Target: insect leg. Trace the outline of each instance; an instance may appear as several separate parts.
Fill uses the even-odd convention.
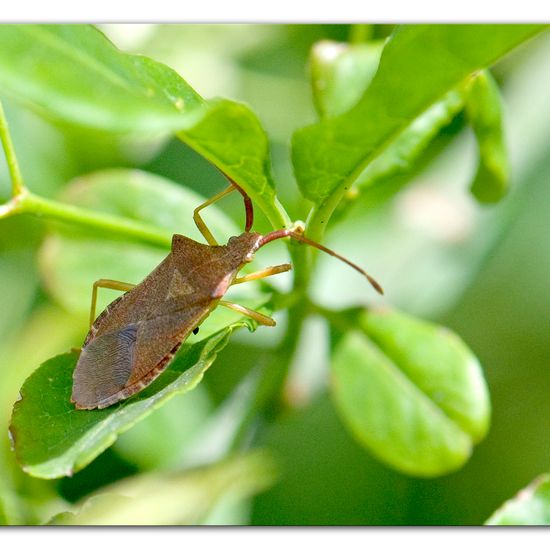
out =
[[[106,288],[114,290],[128,291],[135,287],[136,285],[130,283],[126,283],[114,280],[106,279],[100,279],[94,282],[92,292],[92,297],[90,315],[90,326],[92,326],[95,319],[95,311],[96,307],[97,295],[98,288]]]
[[[259,271],[251,273],[235,279],[232,284],[234,285],[254,280],[262,279],[269,276],[289,271],[292,267],[290,263],[274,266],[268,267]]]
[[[197,227],[208,243],[212,246],[217,246],[218,244],[214,237],[199,214],[200,210],[201,210],[219,200],[230,193],[236,189],[233,185],[229,185],[225,190],[215,195],[208,200],[197,207],[194,211],[193,218]]]
[[[227,195],[231,192],[236,190],[243,196],[246,216],[245,228],[245,232],[249,232],[253,223],[253,206],[250,198],[242,188],[230,179],[230,185],[223,191],[217,194],[199,206],[194,211],[193,218],[197,227],[208,243],[212,246],[219,245],[199,214],[200,210],[201,210],[219,200]]]
[[[270,326],[275,326],[276,324],[275,320],[256,311],[250,309],[244,306],[230,302],[224,301],[223,300],[218,303],[232,310],[242,314],[251,318],[255,320],[259,323],[263,325]]]

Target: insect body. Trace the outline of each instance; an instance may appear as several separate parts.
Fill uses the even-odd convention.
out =
[[[223,305],[256,319],[259,323],[273,326],[275,322],[261,313],[221,300],[231,285],[287,271],[292,267],[287,263],[238,278],[238,273],[253,257],[257,250],[272,240],[288,237],[307,243],[341,259],[365,275],[380,293],[380,286],[361,269],[332,251],[306,238],[298,232],[287,229],[272,232],[264,236],[250,231],[253,216],[250,198],[233,182],[230,187],[195,210],[195,222],[209,243],[202,244],[179,234],[173,236],[170,254],[138,286],[103,280],[94,285],[91,318],[93,322],[97,287],[104,286],[129,291],[110,304],[93,323],[83,345],[73,376],[72,401],[78,409],[104,408],[136,393],[148,385],[163,372],[182,343],[218,305]],[[247,219],[245,233],[231,237],[226,245],[219,246],[198,214],[199,210],[235,189],[244,196]]]

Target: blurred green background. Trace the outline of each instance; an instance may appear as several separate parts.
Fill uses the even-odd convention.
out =
[[[313,293],[319,302],[331,307],[378,300],[455,329],[481,360],[491,393],[493,417],[490,433],[460,472],[430,481],[405,477],[378,463],[345,432],[327,395],[327,328],[319,318],[309,322],[293,365],[288,393],[296,405],[295,410],[266,428],[261,443],[274,451],[282,466],[279,482],[249,503],[223,505],[210,522],[266,524],[481,524],[504,501],[550,467],[549,423],[550,357],[550,104],[547,99],[550,82],[550,35],[543,34],[519,48],[492,69],[504,95],[506,131],[513,171],[512,191],[498,206],[480,207],[467,192],[476,164],[476,143],[460,114],[440,133],[411,174],[386,182],[387,189],[403,188],[397,193],[367,192],[357,201],[348,217],[333,227],[326,244],[366,267],[383,283],[387,296],[373,299],[358,276],[330,258],[320,258]],[[234,391],[254,365],[266,361],[282,330],[237,333],[198,388],[190,394],[179,396],[124,435],[111,448],[74,477],[53,481],[34,480],[20,471],[9,448],[7,429],[11,409],[23,380],[46,358],[80,344],[86,332],[86,315],[66,310],[49,292],[43,274],[41,244],[47,227],[38,218],[20,217],[0,222],[0,421],[2,437],[0,488],[10,512],[20,523],[41,522],[101,486],[135,473],[212,461],[223,453],[225,429],[239,413]],[[174,68],[205,98],[221,96],[247,102],[259,116],[271,140],[275,179],[279,196],[293,219],[304,219],[309,208],[294,184],[288,146],[293,130],[316,120],[307,73],[310,47],[320,39],[348,40],[349,25],[104,25],[100,28],[124,51],[145,54]],[[47,197],[57,197],[72,177],[103,168],[128,166],[159,174],[209,197],[221,189],[222,179],[210,165],[178,141],[159,136],[149,139],[119,138],[51,123],[1,94],[23,174],[30,190]],[[222,206],[241,227],[242,215],[240,201],[231,199]],[[283,245],[261,253],[266,265],[287,256]],[[9,198],[8,175],[0,160],[0,199]],[[391,26],[373,26],[372,37],[386,37]],[[262,232],[268,226],[260,217],[255,228]]]

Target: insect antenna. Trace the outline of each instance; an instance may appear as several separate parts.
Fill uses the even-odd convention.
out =
[[[280,229],[267,234],[261,239],[259,247],[261,247],[270,242],[281,238],[290,237],[298,241],[318,249],[342,261],[366,277],[369,282],[378,293],[383,295],[384,292],[381,286],[376,280],[360,267],[349,260],[330,249],[306,237],[299,232],[288,229]]]

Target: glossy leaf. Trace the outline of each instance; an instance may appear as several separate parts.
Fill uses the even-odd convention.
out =
[[[372,311],[361,313],[354,321],[355,328],[336,342],[332,362],[333,397],[344,421],[358,440],[368,448],[380,459],[396,469],[410,475],[431,477],[444,474],[460,468],[470,456],[473,444],[483,438],[488,428],[490,409],[488,394],[479,363],[473,354],[457,336],[445,329],[394,311]]]
[[[74,506],[74,510],[57,515],[49,523],[56,525],[195,525],[204,523],[222,498],[229,498],[235,503],[267,488],[275,481],[276,469],[273,459],[266,452],[257,452],[246,455],[233,457],[211,465],[186,471],[144,474],[126,479],[106,487],[97,493]]]
[[[502,101],[497,83],[488,71],[484,71],[475,76],[471,84],[466,107],[466,111],[478,143],[479,153],[479,162],[476,175],[471,185],[471,190],[474,196],[482,203],[491,203],[496,202],[504,196],[508,188],[510,169],[503,132],[502,107]]]
[[[546,474],[541,476],[511,499],[503,504],[486,522],[487,525],[550,525],[550,475]]]
[[[54,226],[55,232],[46,238],[40,253],[40,267],[48,289],[55,298],[67,309],[84,314],[89,311],[92,285],[97,279],[106,278],[137,284],[168,254],[169,250],[130,242],[115,235],[92,235],[64,226]],[[70,184],[61,198],[66,202],[88,209],[115,215],[146,223],[152,227],[166,230],[168,244],[173,233],[183,234],[200,242],[204,242],[193,221],[193,210],[207,199],[164,178],[136,170],[119,169],[96,172],[76,179]],[[213,234],[223,243],[230,237],[241,232],[217,205],[212,205],[204,216]],[[111,291],[100,291],[98,312],[119,294]]]
[[[24,471],[35,477],[53,478],[71,475],[85,466],[114,442],[119,434],[127,430],[174,395],[192,390],[201,380],[205,372],[214,361],[218,352],[225,346],[232,331],[246,323],[239,320],[211,337],[194,344],[184,344],[166,371],[149,386],[129,399],[102,410],[77,410],[70,401],[72,386],[72,375],[79,353],[73,352],[57,356],[43,363],[22,385],[20,400],[14,405],[10,433],[17,459]]]
[[[121,52],[98,30],[88,25],[2,25],[0,29],[0,85],[3,91],[26,103],[30,103],[41,111],[66,122],[114,132],[142,133],[169,132],[181,128],[190,115],[197,114],[204,101],[173,69],[144,56],[128,55]]]
[[[311,57],[312,88],[317,109],[323,118],[341,114],[354,106],[366,90],[374,75],[378,65],[383,46],[382,42],[367,44],[349,44],[322,40],[313,47]],[[450,91],[441,99],[412,121],[382,153],[372,161],[358,177],[353,189],[346,193],[337,213],[340,217],[346,209],[359,196],[358,192],[398,174],[406,173],[412,170],[415,162],[432,140],[464,107],[469,88],[464,84]]]
[[[231,177],[246,190],[276,227],[287,224],[286,215],[276,200],[274,186],[270,173],[270,162],[267,137],[254,113],[245,105],[227,100],[205,102],[176,72],[164,65],[146,57],[122,53],[95,28],[87,25],[5,25],[0,28],[0,83],[2,89],[46,114],[67,123],[110,132],[144,135],[175,133],[179,131],[179,137]]]
[[[235,181],[246,191],[275,227],[279,228],[287,222],[284,212],[276,200],[274,184],[271,175],[270,159],[268,138],[257,117],[245,104],[220,99],[211,101],[199,120],[178,133],[179,138],[214,164]]]
[[[343,113],[352,108],[362,96],[372,79],[377,69],[384,42],[379,42],[359,44],[349,44],[325,40],[315,44],[312,49],[310,58],[312,87],[315,106],[321,117],[332,117]]]
[[[447,93],[444,98],[433,105],[412,122],[395,140],[392,144],[370,163],[357,179],[356,185],[357,189],[369,187],[380,181],[400,173],[405,173],[413,168],[414,163],[441,129],[448,125],[457,114],[461,111],[465,104],[466,92],[463,86]]]
[[[414,120],[445,94],[459,85],[472,73],[490,65],[514,47],[545,27],[538,25],[404,25],[396,29],[385,46],[378,70],[370,85],[356,106],[344,114],[297,131],[293,139],[293,164],[300,188],[305,196],[319,204],[329,202],[332,209],[351,184],[374,158],[382,153]]]

